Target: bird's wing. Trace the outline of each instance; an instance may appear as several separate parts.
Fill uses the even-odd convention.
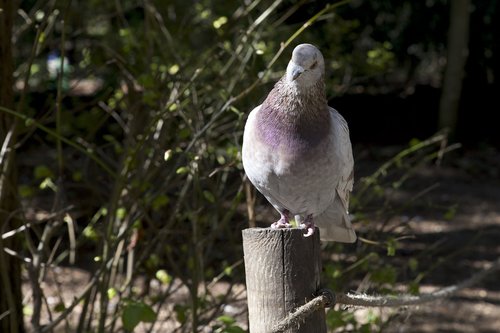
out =
[[[353,168],[354,164],[348,126],[344,118],[334,109],[330,108],[333,126],[332,133],[332,141],[334,149],[332,163],[335,167],[332,170],[332,175],[337,175],[338,179],[335,190],[336,194],[332,202],[323,213],[315,217],[314,221],[321,229],[320,235],[322,240],[327,241],[334,241],[350,243],[356,241],[356,235],[350,221],[348,214],[349,195],[352,190],[354,180],[353,173]]]
[[[339,179],[336,191],[346,211],[348,211],[350,193],[353,189],[354,177],[354,162],[349,134],[349,129],[346,121],[335,109],[330,108],[334,130],[334,137],[336,153],[338,160],[338,167]]]

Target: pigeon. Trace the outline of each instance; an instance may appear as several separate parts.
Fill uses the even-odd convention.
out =
[[[295,47],[285,73],[270,92],[262,104],[253,109],[249,115],[244,130],[242,150],[243,167],[248,178],[257,189],[281,215],[280,219],[272,224],[271,228],[292,228],[290,221],[294,218],[305,231],[304,236],[311,236],[315,231],[315,226],[319,227],[321,240],[351,243],[356,240],[356,235],[351,223],[348,213],[349,196],[353,186],[353,157],[347,122],[336,110],[328,106],[325,92],[324,75],[325,68],[324,59],[319,49],[310,44],[301,44]]]

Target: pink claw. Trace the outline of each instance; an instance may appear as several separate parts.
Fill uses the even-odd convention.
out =
[[[299,226],[303,229],[307,229],[307,231],[304,235],[304,237],[309,237],[313,235],[315,231],[315,224],[314,224],[312,215],[308,215],[305,220],[303,224],[302,224]]]
[[[304,235],[304,237],[309,237],[313,235],[315,230],[315,228],[313,227],[309,227],[308,226],[307,231]]]
[[[291,224],[289,222],[289,213],[286,209],[281,215],[281,219],[271,225],[272,230],[273,229],[286,228],[291,228]]]

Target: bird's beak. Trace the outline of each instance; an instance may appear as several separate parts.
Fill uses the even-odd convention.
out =
[[[300,66],[296,65],[294,65],[290,73],[291,73],[291,77],[292,81],[294,81],[304,72],[304,68]]]

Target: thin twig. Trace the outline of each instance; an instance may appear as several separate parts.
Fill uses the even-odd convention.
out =
[[[68,7],[66,7],[65,16],[61,21],[62,33],[60,46],[61,50],[58,79],[57,84],[56,109],[56,132],[58,135],[56,138],[57,160],[59,175],[61,178],[63,171],[64,161],[63,157],[61,135],[61,124],[62,102],[62,88],[64,72],[65,52],[65,42],[66,36],[65,32],[66,28],[65,24],[66,22],[65,18],[67,17],[68,13]],[[70,0],[67,6],[69,6],[71,2]]]

